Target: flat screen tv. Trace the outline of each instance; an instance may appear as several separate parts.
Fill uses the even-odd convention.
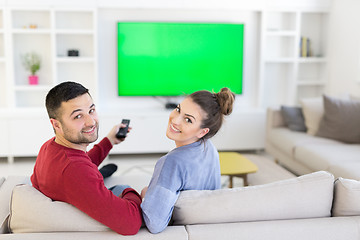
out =
[[[228,87],[236,94],[242,94],[243,54],[244,24],[218,23],[176,23],[154,22],[117,22],[118,62],[118,96],[171,96],[186,95],[198,90],[218,91],[223,87]]]

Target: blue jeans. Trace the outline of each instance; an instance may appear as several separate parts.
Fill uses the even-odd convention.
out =
[[[116,185],[114,186],[109,188],[109,190],[111,190],[112,191],[114,195],[119,196],[121,196],[123,191],[127,188],[131,188],[130,187],[129,185]]]

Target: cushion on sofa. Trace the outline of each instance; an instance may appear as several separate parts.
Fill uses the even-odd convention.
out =
[[[174,224],[195,224],[218,223],[249,221],[275,220],[286,219],[305,218],[326,217],[330,216],[333,196],[333,185],[334,179],[333,175],[327,172],[320,171],[295,178],[262,185],[230,189],[199,191],[194,190],[181,192],[178,200],[175,205],[173,215]]]
[[[332,216],[360,216],[360,181],[350,179],[338,178],[335,183],[334,192],[334,200],[332,212]]]
[[[296,152],[296,150],[299,146],[306,145],[322,145],[327,144],[338,145],[340,142],[330,139],[322,138],[313,136],[308,134],[304,134],[303,132],[289,131],[289,129],[281,127],[282,128],[275,128],[268,131],[267,136],[269,142],[278,149],[288,154],[293,157]]]
[[[338,165],[340,166],[345,163],[352,162],[356,163],[356,159],[359,159],[360,153],[360,146],[357,144],[347,144],[339,142],[334,140],[329,139],[321,138],[325,140],[329,140],[328,142],[320,143],[309,143],[296,146],[295,155],[295,160],[301,163],[314,171],[319,171],[324,170],[329,171],[329,167],[333,165]],[[346,177],[341,175],[335,177]],[[330,172],[334,174],[331,170]]]
[[[303,115],[302,110],[300,107],[282,106],[281,107],[281,112],[285,122],[287,126],[290,130],[295,131],[306,132],[307,128],[306,130],[305,121]]]
[[[10,201],[13,188],[18,184],[22,183],[26,183],[30,182],[29,177],[15,176],[9,176],[3,183],[0,188],[0,234],[9,232],[8,225],[8,217],[10,213]]]
[[[322,98],[318,97],[320,98],[309,98],[300,100],[305,121],[305,124],[307,128],[307,133],[311,135],[315,135],[318,129],[319,125],[324,113],[324,110]]]
[[[28,185],[18,185],[13,190],[10,208],[11,208],[9,223],[10,228],[12,232],[17,233],[43,232],[84,231],[106,231],[110,230],[109,228],[95,220],[68,203],[57,201],[53,201],[34,188]]]
[[[330,165],[329,169],[329,172],[333,173],[334,177],[336,178],[341,177],[360,181],[360,162],[353,159],[351,160],[353,161],[342,162],[339,164],[334,164]],[[360,147],[358,144],[359,150],[360,152]]]
[[[360,121],[360,101],[347,100],[334,98],[324,95],[323,97],[324,111],[324,115],[320,123],[319,128],[316,134],[317,136],[334,139],[340,141],[347,143],[360,143],[360,129],[359,125]]]

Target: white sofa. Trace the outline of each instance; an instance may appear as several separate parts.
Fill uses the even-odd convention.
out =
[[[295,174],[300,175],[322,170],[331,172],[336,178],[339,177],[360,180],[360,144],[350,144],[327,138],[318,137],[306,132],[293,131],[287,128],[282,114],[280,109],[274,108],[268,108],[267,113],[266,142],[266,152],[273,156],[279,163]]]
[[[74,239],[78,240],[85,239],[170,239],[174,240],[227,239],[258,239],[295,240],[300,239],[315,240],[344,239],[351,240],[360,239],[360,182],[352,180],[340,179],[334,183],[334,175],[322,171],[290,179],[256,186],[210,191],[183,191],[174,209],[173,219],[175,225],[167,227],[165,231],[159,234],[150,234],[144,226],[135,236],[121,236],[98,223],[70,205],[65,203],[50,200],[29,185],[17,185],[23,183],[28,183],[28,177],[16,177],[0,178],[0,216],[1,230],[0,239],[34,239],[38,240],[47,239]],[[9,225],[13,233],[5,233]]]

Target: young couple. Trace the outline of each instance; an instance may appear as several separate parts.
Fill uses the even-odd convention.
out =
[[[87,152],[87,146],[97,140],[99,123],[95,105],[88,90],[80,84],[73,82],[64,82],[51,89],[46,97],[46,106],[55,136],[43,144],[38,155],[31,180],[34,187],[53,200],[66,202],[73,205],[91,217],[107,226],[119,234],[128,235],[136,234],[140,228],[143,219],[150,232],[155,233],[163,231],[170,222],[174,205],[181,191],[186,190],[212,190],[220,188],[220,170],[218,152],[209,139],[217,133],[221,126],[225,115],[229,115],[232,111],[234,95],[229,89],[223,88],[219,93],[213,93],[206,91],[198,91],[186,97],[170,114],[166,134],[168,138],[174,140],[177,147],[158,160],[150,184],[141,191],[141,196],[133,189],[124,185],[115,186],[116,192],[105,188],[103,176],[97,168],[108,154],[114,144],[118,144],[125,140],[116,138],[116,134],[122,124],[115,125],[105,138]]]

